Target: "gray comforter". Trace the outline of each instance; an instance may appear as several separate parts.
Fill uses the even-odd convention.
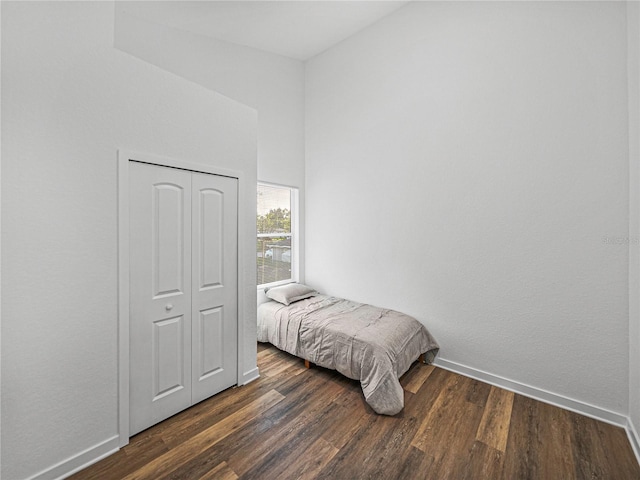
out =
[[[434,358],[439,348],[436,341],[422,324],[412,317],[398,312],[338,298],[319,295],[287,306],[272,301],[258,306],[258,341],[271,343],[280,349],[324,367],[336,370],[348,377],[360,381],[366,401],[378,414],[394,415],[404,408],[404,393],[398,379],[423,352],[428,363]]]

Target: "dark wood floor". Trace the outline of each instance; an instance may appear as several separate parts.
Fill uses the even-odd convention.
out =
[[[600,422],[437,368],[416,363],[401,380],[405,390],[405,409],[395,417],[376,415],[364,401],[359,384],[323,368],[304,369],[302,361],[270,346],[260,344],[258,359],[262,378],[244,387],[230,389],[187,410],[133,437],[127,447],[72,477],[76,479],[289,479],[312,478],[337,479],[499,479],[503,480],[640,479],[640,470],[623,429]]]

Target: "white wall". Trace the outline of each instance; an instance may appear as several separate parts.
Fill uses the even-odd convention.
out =
[[[629,365],[629,408],[630,418],[636,434],[636,441],[640,445],[640,439],[637,435],[640,430],[640,3],[628,0],[627,5],[628,70],[629,122],[629,191],[630,195],[629,206],[629,346],[630,350]],[[640,458],[640,450],[637,453]]]
[[[44,471],[50,479],[117,445],[117,150],[121,148],[162,155],[243,172],[246,183],[242,250],[247,267],[241,274],[246,288],[241,294],[246,317],[244,371],[255,368],[255,241],[256,111],[113,48],[114,4],[99,2],[2,2],[2,314],[2,479],[23,479]]]
[[[482,372],[614,413],[616,419],[628,413],[629,350],[628,345],[628,202],[626,36],[625,4],[616,2],[414,2],[308,62],[306,72],[306,252],[306,281],[322,291],[401,310],[415,316],[429,327],[441,344],[441,359]]]
[[[2,276],[2,264],[1,260],[2,242],[1,240],[2,236],[2,220],[1,207],[0,210],[0,388],[2,384],[2,367],[1,363],[2,355],[2,347],[1,349],[2,342],[1,335],[2,327],[2,296],[1,292]],[[0,107],[0,199],[2,196],[2,177],[1,173],[2,167],[2,112]],[[2,454],[1,456],[2,448],[1,436],[2,428],[1,426],[2,422],[2,402],[1,387],[0,389],[0,476],[2,471]],[[0,54],[0,98],[1,100],[2,84],[2,71],[1,52]],[[2,24],[2,9],[0,5],[0,27]],[[2,36],[0,33],[0,53],[2,50]]]
[[[300,208],[303,213],[305,204],[304,183],[304,63],[289,58],[193,33],[156,24],[139,19],[127,12],[127,2],[117,3],[115,38],[116,47],[164,69],[253,107],[258,111],[258,180],[299,188]],[[304,279],[304,241],[300,242],[301,254],[300,276]],[[304,235],[304,215],[302,215],[300,232]]]

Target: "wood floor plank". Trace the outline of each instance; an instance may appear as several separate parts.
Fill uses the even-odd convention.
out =
[[[541,476],[548,478],[570,478],[575,475],[575,471],[573,457],[573,453],[571,449],[570,426],[568,411],[559,408],[548,404],[540,404],[539,412],[540,428],[540,436],[545,439],[544,443],[540,443],[539,447],[541,451],[540,457],[546,460],[540,463],[539,468]]]
[[[325,382],[320,389],[327,394],[320,399],[314,390],[303,389],[304,396],[291,398],[291,407],[281,422],[269,429],[268,435],[269,441],[265,443],[264,438],[253,438],[254,442],[250,443],[246,449],[237,449],[229,454],[228,462],[238,474],[243,475],[252,470],[256,474],[261,470],[269,470],[263,467],[272,462],[282,462],[287,453],[281,456],[280,450],[289,451],[290,445],[295,444],[297,448],[302,448],[300,433],[313,434],[320,436],[322,432],[317,425],[323,423],[329,425],[325,420],[333,407],[331,399],[337,397],[342,390],[341,386],[332,382]],[[250,456],[246,455],[247,450],[252,452]]]
[[[414,394],[416,394],[418,391],[433,372],[435,367],[432,365],[417,364],[413,370],[411,371],[415,372],[407,383],[403,385],[404,389]]]
[[[307,456],[306,452],[330,425],[325,419],[334,415],[334,411],[337,407],[332,402],[326,403],[316,397],[301,414],[296,416],[278,432],[274,432],[273,440],[277,443],[277,447],[267,445],[260,451],[259,461],[251,460],[251,468],[245,471],[246,457],[242,452],[238,452],[243,459],[243,463],[238,462],[239,458],[230,457],[234,469],[250,478],[281,478],[282,472],[291,463],[297,461],[301,451],[305,453],[306,461],[312,461],[311,457]],[[328,392],[332,397],[335,393]]]
[[[215,479],[220,478],[239,478],[237,474],[230,468],[224,460],[221,461],[219,457],[211,453],[216,447],[212,446],[186,463],[181,465],[177,468],[166,475],[158,476],[158,480],[178,480],[211,478]]]
[[[277,477],[287,479],[287,478],[305,480],[310,480],[316,478],[321,470],[330,462],[339,450],[329,443],[320,437],[306,450],[304,456],[297,456]]]
[[[486,402],[482,419],[478,428],[476,435],[477,440],[484,443],[488,446],[505,453],[507,441],[514,395],[512,392],[496,387],[492,387]]]
[[[168,474],[190,459],[240,428],[257,415],[263,412],[285,398],[275,390],[271,390],[259,398],[218,423],[212,426],[164,454],[132,473],[126,476],[124,480],[156,479],[160,476]]]
[[[460,470],[468,461],[469,454],[475,441],[475,434],[482,417],[483,410],[480,406],[466,401],[469,391],[475,383],[472,379],[451,373],[445,388],[440,393],[422,422],[412,441],[411,445],[423,451],[429,457],[434,460],[428,467],[434,478],[448,478],[451,473]]]
[[[435,463],[433,469],[436,478],[458,478],[451,473],[468,469],[470,454],[474,444],[474,434],[481,419],[482,415],[482,409],[476,405],[465,401],[459,404],[462,409],[460,416],[454,416],[451,420],[451,427],[447,429],[446,422],[439,422],[443,425],[439,427],[442,443],[436,448],[431,448],[428,454],[434,458]]]
[[[576,414],[570,414],[570,420],[572,428],[571,435],[572,439],[571,444],[576,474],[577,478],[591,478],[595,479],[616,478],[640,478],[640,466],[630,458],[629,452],[630,446],[622,429]]]
[[[287,370],[296,369],[295,365],[291,365],[290,359],[286,358],[281,358],[273,363],[263,370],[261,370],[261,374],[267,377],[271,377],[276,376]],[[304,365],[300,364],[299,370],[301,371],[304,369]]]
[[[609,445],[610,447],[605,452],[606,463],[605,466],[607,476],[612,477],[619,474],[622,478],[633,478],[640,479],[640,466],[634,460],[634,455],[633,450],[629,442],[626,431],[622,428],[604,424],[601,422],[596,422],[599,441],[602,445]]]
[[[379,428],[382,429],[381,435],[371,443],[368,456],[366,457],[365,466],[362,471],[365,477],[375,477],[377,473],[381,474],[384,478],[392,478],[400,468],[402,462],[408,445],[419,425],[419,420],[415,417],[410,415],[408,416],[398,416],[394,418],[384,418]]]
[[[491,447],[480,441],[475,441],[467,459],[467,460],[459,463],[458,472],[452,472],[452,478],[463,480],[492,479],[496,479],[500,477],[503,468],[504,456],[504,452]]]
[[[297,388],[291,390],[287,397],[269,410],[269,416],[258,416],[245,425],[242,429],[233,433],[178,467],[166,480],[173,480],[198,478],[220,462],[225,461],[234,472],[240,476],[244,475],[247,470],[262,462],[265,456],[273,452],[273,444],[286,443],[280,437],[280,431],[292,429],[293,419],[302,414],[313,416],[318,416],[321,412],[314,409],[320,406],[319,397],[313,393],[317,390],[327,391],[330,396],[331,386],[327,387],[327,379],[319,376],[306,383],[304,389],[299,382]],[[265,442],[265,436],[269,436],[269,441]],[[251,451],[251,455],[246,454]]]
[[[446,376],[441,369],[436,369],[429,379],[429,387],[423,386],[424,390],[420,390],[421,395],[415,395],[409,392],[405,392],[405,409],[393,418],[389,418],[387,422],[393,422],[387,434],[379,438],[377,443],[367,442],[368,450],[376,453],[367,460],[366,468],[362,468],[358,473],[366,478],[369,476],[373,478],[395,478],[408,460],[408,456],[411,450],[408,446],[422,421],[436,399],[441,388],[445,383]],[[360,419],[360,426],[352,430],[355,431],[379,416],[372,412],[368,417]],[[416,478],[416,472],[412,472],[407,478]],[[416,369],[421,369],[424,365],[416,364]],[[424,453],[420,454],[425,457]]]
[[[455,438],[452,434],[456,429],[453,427],[460,426],[469,427],[471,416],[483,412],[477,405],[466,402],[466,396],[467,390],[472,383],[471,379],[455,374],[451,374],[445,387],[439,394],[428,413],[423,420],[411,443],[411,445],[423,451],[434,448],[440,448],[440,443],[445,438],[451,437],[452,441],[457,442],[459,438]],[[443,415],[448,417],[448,422],[442,422]],[[472,428],[477,429],[477,422]]]
[[[323,438],[338,449],[342,449],[348,442],[352,440],[357,432],[366,422],[364,417],[370,417],[372,414],[363,409],[359,412],[348,415],[340,422],[332,428],[324,432]],[[349,410],[344,409],[345,412]]]
[[[492,386],[488,384],[481,382],[477,380],[474,380],[467,393],[466,399],[468,402],[476,404],[484,408],[490,392]]]
[[[343,392],[334,402],[349,408],[353,409],[358,412],[362,411],[363,413],[374,414],[373,410],[366,402],[363,395],[360,382],[345,377],[341,375],[336,375],[332,381],[339,383],[343,388]],[[317,371],[320,368],[316,367]]]
[[[513,478],[529,478],[533,479],[556,478],[593,478],[589,475],[585,477],[579,474],[574,467],[573,454],[571,443],[571,425],[568,419],[568,412],[557,407],[539,402],[516,394],[514,400],[502,478],[505,480]],[[598,453],[593,449],[589,447],[590,454]]]
[[[540,402],[515,394],[512,409],[512,414],[501,480],[523,479],[523,480],[540,478],[539,463],[545,459],[539,459],[540,428],[538,419]]]
[[[603,465],[604,461],[604,457],[600,449],[592,436],[590,429],[586,427],[583,419],[575,419],[573,427],[576,434],[576,441],[573,446],[576,475],[581,478],[600,479],[604,479],[604,470]]]
[[[373,448],[361,448],[365,445],[371,445],[378,444],[382,438],[386,437],[390,431],[390,423],[385,421],[384,417],[379,415],[372,415],[360,417],[365,421],[357,425],[353,432],[353,436],[339,451],[321,472],[321,478],[332,478],[336,479],[349,478],[367,478],[367,474],[363,471],[368,468],[375,457],[377,453]]]
[[[433,463],[433,458],[427,455],[422,451],[412,446],[408,446],[403,456],[402,461],[396,471],[395,476],[396,480],[435,480],[435,478],[431,476],[430,467]]]
[[[406,449],[410,445],[419,426],[423,427],[420,419],[409,410],[415,408],[418,404],[408,401],[404,412],[395,417],[373,415],[355,429],[352,439],[347,443],[322,472],[322,478],[372,478],[379,474],[381,478],[393,478],[400,465],[395,462],[395,458],[401,458]],[[433,436],[438,439],[426,447],[425,456],[432,457],[442,471],[448,469],[453,458],[447,453],[455,449],[455,444],[470,437],[461,433],[468,428],[476,429],[480,418],[480,408],[468,403],[466,408],[461,409],[459,420],[453,423],[446,434],[444,424],[436,419],[437,413],[430,425],[438,432]],[[462,391],[470,382],[463,377],[454,378],[453,383],[459,384]],[[367,444],[367,448],[361,447]]]
[[[405,397],[405,408],[398,416],[402,420],[394,428],[387,440],[380,444],[370,446],[379,452],[377,456],[378,468],[386,477],[394,478],[402,472],[406,463],[414,463],[410,456],[415,447],[408,447],[421,423],[431,408],[441,389],[446,384],[447,374],[444,370],[436,369],[429,379],[428,386],[424,386],[416,395],[406,392]],[[422,469],[426,469],[433,465],[434,456],[420,452]],[[399,478],[420,478],[415,471]]]
[[[422,422],[411,443],[412,446],[426,453],[429,444],[437,440],[436,436],[432,434],[433,426],[433,419],[440,415],[442,410],[455,401],[455,397],[460,394],[461,385],[459,376],[450,376],[430,408]]]
[[[237,480],[238,476],[231,470],[225,462],[222,462],[213,469],[206,474],[199,476],[199,480]]]
[[[169,451],[169,449],[164,443],[160,437],[154,437],[150,439],[138,441],[132,440],[130,444],[112,455],[82,471],[78,472],[69,478],[73,480],[91,480],[118,479],[122,478],[132,471],[142,467],[157,457]]]
[[[278,355],[280,351],[277,351],[269,347],[269,344],[262,343],[258,343],[257,354],[258,362],[264,364],[264,360],[269,357],[276,355]]]
[[[405,407],[398,415],[391,417],[375,414],[365,401],[359,383],[324,368],[303,369],[301,360],[266,344],[258,345],[260,372],[270,372],[248,385],[227,390],[131,438],[130,444],[115,454],[72,476],[73,480],[103,480],[142,479],[165,480],[260,479],[292,479],[497,480],[525,480],[640,479],[640,468],[623,429],[515,394],[509,399],[510,394],[484,383],[438,368],[414,364],[401,380],[405,388]]]
[[[227,417],[271,390],[276,388],[289,380],[286,376],[261,380],[260,382],[253,382],[241,388],[235,388],[228,389],[215,396],[196,405],[135,436],[131,440],[131,445],[154,443],[159,439],[170,448],[199,433],[203,430]],[[237,394],[242,390],[242,395]]]

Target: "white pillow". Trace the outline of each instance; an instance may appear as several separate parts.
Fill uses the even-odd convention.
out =
[[[271,299],[285,305],[314,296],[319,294],[312,288],[302,284],[295,283],[291,283],[285,285],[271,288],[266,291],[266,296]]]

